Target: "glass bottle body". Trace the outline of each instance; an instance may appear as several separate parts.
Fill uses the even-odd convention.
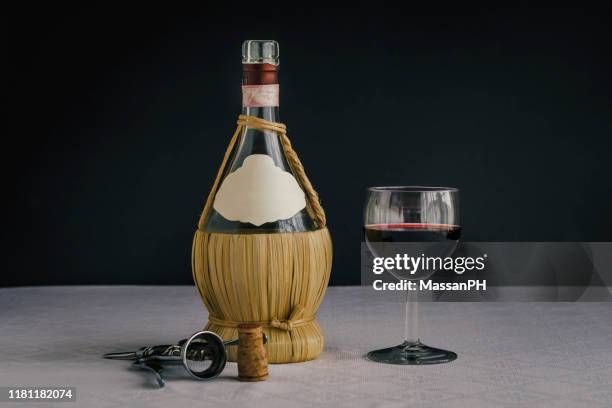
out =
[[[278,134],[274,132],[245,126],[242,130],[230,156],[221,181],[221,187],[228,176],[237,172],[245,165],[245,160],[255,157],[261,159],[262,155],[271,158],[276,171],[281,170],[285,179],[289,174],[295,187],[292,191],[299,188],[302,195],[304,188],[295,177],[293,170],[288,162]],[[205,222],[205,230],[209,232],[232,233],[268,233],[313,231],[317,228],[305,205],[302,209],[285,218],[281,218],[259,224],[242,220],[233,220],[226,217],[213,206],[210,211]],[[278,88],[277,65],[267,64],[243,64],[243,115],[251,116],[273,122],[279,122],[279,112],[278,103],[267,106],[249,106],[247,93],[252,94],[253,88],[262,87],[276,87],[276,93]],[[240,200],[245,206],[257,204],[247,195],[241,196],[237,194],[235,200]],[[286,186],[278,186],[275,191],[275,195],[282,200],[288,192]],[[266,180],[253,180],[255,184]],[[246,94],[245,88],[250,88]],[[278,95],[270,100],[277,99]]]

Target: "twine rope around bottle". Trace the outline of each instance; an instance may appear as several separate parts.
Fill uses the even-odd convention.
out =
[[[326,227],[326,218],[324,210],[321,206],[319,197],[305,173],[305,170],[291,144],[286,131],[286,125],[282,123],[268,121],[263,119],[248,115],[239,115],[237,122],[237,127],[231,139],[216,177],[211,191],[209,194],[202,213],[199,220],[198,229],[204,231],[204,226],[206,218],[211,208],[222,177],[224,173],[230,157],[236,143],[240,135],[244,129],[249,128],[272,132],[276,133],[279,137],[288,162],[299,183],[304,190],[307,200],[307,204],[306,209],[315,222],[318,229]]]
[[[270,321],[260,322],[256,322],[232,321],[211,316],[208,317],[210,322],[219,326],[233,328],[237,328],[242,324],[246,323],[251,324],[258,325],[262,327],[276,328],[281,330],[290,332],[295,328],[306,324],[314,320],[316,316],[310,316],[304,317],[305,312],[303,306],[299,305],[293,306],[293,308],[289,318],[286,320],[280,320],[276,317],[273,317]]]

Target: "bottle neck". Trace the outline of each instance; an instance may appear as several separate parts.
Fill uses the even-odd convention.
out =
[[[279,122],[280,120],[279,115],[279,111],[278,107],[253,107],[251,108],[247,107],[243,107],[242,112],[243,115],[247,115],[252,116],[273,122]]]
[[[263,63],[261,64],[243,64],[243,82],[242,80],[243,105],[242,114],[253,116],[273,122],[280,122],[279,114],[278,99],[279,94],[278,75],[278,66],[271,64]]]

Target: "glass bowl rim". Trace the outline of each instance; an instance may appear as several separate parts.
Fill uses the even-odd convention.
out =
[[[373,192],[385,192],[408,193],[413,193],[436,192],[459,192],[459,189],[452,187],[445,187],[423,186],[375,186],[373,187],[368,187],[367,190]]]

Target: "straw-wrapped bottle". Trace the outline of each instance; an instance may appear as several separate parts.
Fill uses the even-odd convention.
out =
[[[253,323],[261,325],[269,340],[266,347],[269,361],[273,363],[299,362],[316,358],[323,349],[323,335],[315,316],[325,293],[331,269],[332,247],[324,213],[318,198],[286,134],[285,125],[279,123],[278,44],[274,41],[246,41],[243,45],[243,114],[239,116],[237,129],[231,140],[200,219],[194,239],[192,257],[194,281],[210,314],[206,329],[218,332],[225,340],[237,337],[237,327],[242,323]],[[236,356],[233,349],[228,358],[235,362]]]

